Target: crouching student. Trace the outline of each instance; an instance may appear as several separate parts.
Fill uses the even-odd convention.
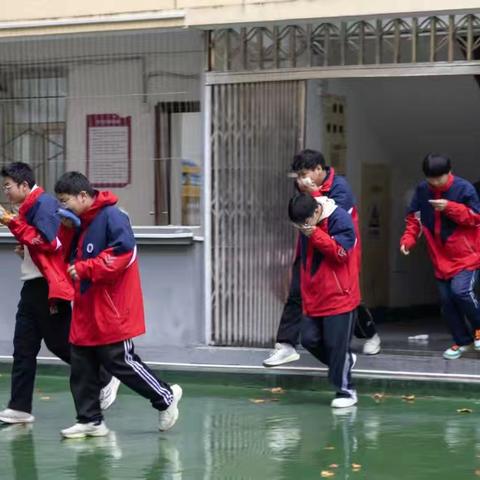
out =
[[[67,172],[56,182],[55,191],[61,204],[80,217],[81,225],[77,235],[64,236],[64,243],[71,255],[68,271],[74,282],[75,289],[70,338],[72,346],[70,383],[77,413],[77,423],[61,432],[65,438],[78,438],[107,435],[109,431],[104,422],[98,399],[99,391],[99,368],[103,367],[127,386],[150,401],[153,407],[159,411],[159,430],[164,431],[173,427],[179,415],[178,404],[182,396],[182,389],[177,385],[171,386],[156,377],[135,352],[132,338],[145,333],[143,301],[134,235],[127,215],[116,206],[117,198],[112,192],[94,190],[86,177],[79,172]]]
[[[440,296],[442,312],[448,323],[454,342],[443,354],[444,359],[456,359],[472,348],[480,352],[480,303],[475,291],[480,267],[480,201],[473,185],[466,180],[451,173],[451,160],[444,155],[430,153],[424,158],[422,168],[426,179],[417,186],[407,214],[405,230],[400,241],[400,252],[408,256],[423,232],[426,242],[429,255],[433,265]]]
[[[355,361],[350,349],[351,336],[355,323],[355,312],[360,302],[358,263],[354,250],[356,240],[355,229],[350,215],[342,209],[337,207],[334,201],[325,197],[314,199],[311,195],[303,193],[294,196],[289,203],[289,219],[301,230],[301,279],[300,283],[304,316],[301,329],[301,343],[315,357],[329,367],[328,378],[336,390],[336,395],[330,405],[335,408],[351,407],[357,403],[357,396],[351,381],[351,370]]]

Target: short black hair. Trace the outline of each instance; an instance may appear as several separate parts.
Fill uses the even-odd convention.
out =
[[[79,172],[75,171],[71,171],[63,174],[57,181],[55,185],[55,193],[60,194],[77,195],[84,191],[90,196],[93,197],[95,196],[95,190],[89,181],[86,176]]]
[[[288,214],[291,221],[298,224],[300,223],[304,223],[308,218],[312,216],[318,207],[318,203],[310,194],[306,193],[298,193],[291,198],[289,202],[288,209]]]
[[[446,155],[434,153],[430,153],[425,156],[422,165],[422,169],[424,174],[427,178],[432,177],[438,177],[448,173],[451,171],[451,161]]]
[[[301,151],[295,155],[290,169],[294,172],[298,172],[302,170],[311,170],[315,169],[319,164],[323,169],[326,164],[324,156],[321,152],[309,149],[306,149]]]
[[[22,162],[13,162],[1,168],[1,176],[5,178],[6,177],[12,178],[16,184],[20,184],[27,181],[29,188],[33,188],[35,184],[35,179],[33,171],[29,164]]]

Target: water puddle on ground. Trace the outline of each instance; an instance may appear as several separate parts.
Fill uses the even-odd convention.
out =
[[[59,430],[74,423],[74,410],[66,379],[58,377],[39,377],[34,403],[36,422],[31,426],[1,427],[0,432],[0,480],[64,480],[173,479],[177,480],[248,479],[284,479],[303,480],[324,478],[381,480],[398,479],[459,479],[480,478],[480,403],[459,398],[440,398],[416,396],[411,392],[396,396],[366,394],[360,395],[359,405],[348,410],[334,411],[329,407],[330,392],[292,391],[183,384],[184,398],[180,405],[181,417],[172,431],[163,434],[157,431],[157,415],[148,402],[122,387],[116,403],[106,414],[106,421],[112,432],[108,437],[61,441]],[[4,374],[0,379],[0,406],[4,406],[8,400],[9,378]]]

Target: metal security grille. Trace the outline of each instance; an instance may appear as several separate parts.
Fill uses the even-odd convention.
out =
[[[286,294],[294,244],[294,231],[287,221],[286,207],[293,190],[292,181],[286,178],[293,155],[303,144],[304,82],[275,82],[270,84],[217,85],[212,87],[212,134],[211,139],[212,161],[212,319],[212,342],[218,345],[270,345],[275,334]]]
[[[209,47],[208,70],[214,72],[229,72],[357,65],[406,64],[446,62],[474,62],[479,59],[480,49],[480,16],[472,14],[421,17],[365,19],[297,25],[241,27],[215,30],[209,33]]]

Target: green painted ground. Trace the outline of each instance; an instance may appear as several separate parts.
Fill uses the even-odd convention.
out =
[[[324,478],[381,480],[398,479],[428,480],[435,479],[458,480],[480,478],[480,401],[459,398],[419,397],[408,403],[399,396],[387,396],[378,403],[368,394],[361,396],[359,407],[342,415],[334,415],[328,405],[330,394],[303,390],[288,390],[284,393],[273,394],[258,387],[239,387],[185,383],[180,420],[170,433],[160,433],[156,430],[157,414],[146,401],[122,388],[117,402],[107,414],[107,424],[112,430],[110,437],[75,441],[61,441],[59,429],[74,423],[74,412],[66,378],[41,376],[38,381],[34,413],[38,419],[31,429],[23,427],[4,427],[0,429],[0,480],[93,480],[144,479],[207,480],[286,479],[303,480]],[[8,398],[10,376],[3,374],[0,378],[0,406],[4,406]],[[473,409],[472,413],[456,413],[459,408]],[[252,399],[269,400],[264,403],[252,403]]]

